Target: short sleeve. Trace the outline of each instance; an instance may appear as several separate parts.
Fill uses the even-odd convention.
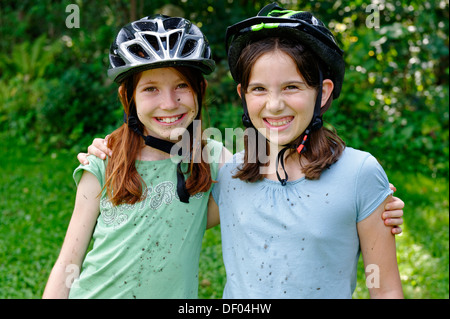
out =
[[[359,173],[358,172],[355,193],[356,191],[356,200],[357,222],[359,222],[371,215],[375,210],[392,192],[389,187],[389,182],[385,172],[373,155],[369,155],[362,164]]]
[[[89,155],[88,157],[89,163],[88,165],[79,165],[75,170],[73,174],[73,177],[77,186],[78,186],[79,182],[80,181],[84,171],[87,171],[91,173],[95,176],[96,176],[102,188],[103,188],[105,182],[106,160],[102,160],[93,155]]]
[[[221,189],[224,189],[224,184],[229,184],[233,182],[233,177],[238,171],[238,166],[244,162],[244,151],[235,154],[222,166],[217,175],[217,183],[213,184],[212,192],[211,192],[214,199],[219,204]]]

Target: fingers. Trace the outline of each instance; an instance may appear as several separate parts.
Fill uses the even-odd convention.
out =
[[[95,138],[93,142],[88,148],[88,153],[96,156],[102,159],[106,159],[106,156],[110,156],[112,155],[112,151],[107,147],[107,144],[106,139],[96,138]]]
[[[101,159],[106,159],[106,156],[112,156],[112,152],[107,146],[107,142],[110,136],[108,135],[103,139],[99,138],[95,138],[93,142],[88,148],[88,153],[78,153],[77,158],[81,164],[86,165],[90,164],[89,163],[87,156],[91,154]]]
[[[389,183],[389,185],[390,189],[394,192],[396,192],[397,189],[396,188],[393,184]]]
[[[402,228],[398,225],[402,225],[404,221],[403,222],[403,218],[400,216],[403,216],[403,210],[393,210],[389,211],[385,211],[382,215],[386,226],[393,226],[391,230],[392,234],[397,235],[402,233]]]
[[[384,222],[386,226],[395,226],[402,225],[403,223],[403,218],[401,217],[392,217],[386,216],[388,217],[384,218]]]
[[[393,233],[391,234],[398,235],[402,233],[402,228],[398,226],[394,226],[396,227],[392,227],[391,231]]]
[[[80,164],[84,165],[88,165],[89,163],[88,158],[87,160],[88,153],[78,153],[77,158],[79,160]]]
[[[405,205],[401,199],[396,197],[392,197],[392,200],[386,204],[385,208],[385,212],[383,212],[382,217],[386,226],[392,226],[392,234],[398,234],[402,233],[402,229],[398,226],[403,224],[403,209]]]
[[[103,149],[100,145],[100,148],[94,145],[94,143],[88,147],[88,154],[90,154],[102,159],[106,159],[106,155],[108,148],[102,144],[103,145]],[[106,151],[105,149],[106,147]]]
[[[392,197],[392,200],[388,202],[385,206],[385,210],[387,211],[396,210],[403,210],[403,209],[405,205],[403,201],[400,198],[396,197]]]

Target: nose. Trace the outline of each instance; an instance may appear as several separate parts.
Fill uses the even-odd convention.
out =
[[[170,110],[177,109],[179,105],[180,99],[175,92],[174,92],[170,90],[166,91],[163,91],[161,95],[160,108],[166,110]]]
[[[265,106],[272,114],[276,114],[280,112],[284,109],[285,105],[283,100],[282,99],[280,94],[276,92],[270,91],[267,97],[266,106]]]

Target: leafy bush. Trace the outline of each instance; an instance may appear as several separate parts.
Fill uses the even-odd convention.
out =
[[[105,78],[109,45],[119,27],[129,21],[132,13],[139,17],[157,12],[168,3],[173,3],[178,11],[200,26],[209,39],[217,66],[216,71],[208,77],[209,85],[207,103],[209,119],[205,127],[230,128],[240,127],[241,108],[234,84],[228,72],[224,42],[226,26],[253,15],[268,1],[229,0],[225,1],[177,1],[157,0],[138,4],[124,0],[87,6],[80,3],[81,29],[67,29],[61,20],[66,3],[59,1],[46,1],[40,2],[26,1],[20,4],[7,0],[2,7],[0,33],[0,131],[5,131],[27,143],[35,143],[42,150],[58,147],[80,147],[84,150],[94,135],[101,136],[109,132],[120,123],[121,113],[116,96],[116,87]],[[379,21],[377,28],[367,24],[367,4],[360,1],[306,2],[300,6],[290,1],[282,2],[289,9],[311,10],[332,29],[345,53],[347,67],[345,82],[341,96],[326,115],[325,120],[335,126],[348,145],[370,151],[380,160],[385,168],[396,170],[418,171],[433,176],[449,176],[449,134],[449,96],[448,1],[437,1],[381,2],[377,5]]]
[[[38,113],[35,130],[39,144],[47,143],[51,146],[61,147],[82,146],[86,147],[92,140],[92,134],[99,134],[121,118],[121,109],[118,102],[116,85],[105,85],[101,75],[103,74],[96,65],[85,65],[78,68],[69,68],[58,81],[53,80],[48,83],[45,97],[42,104],[37,107]]]

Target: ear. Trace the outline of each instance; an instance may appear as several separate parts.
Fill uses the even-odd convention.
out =
[[[321,107],[325,106],[325,105],[329,99],[333,91],[334,87],[334,83],[329,79],[325,79],[323,82],[322,87],[322,96]]]
[[[124,107],[126,103],[126,95],[123,94],[125,89],[125,85],[122,83],[118,88],[118,95],[119,99],[121,102]]]
[[[124,84],[121,84],[118,88],[118,92],[119,96],[122,96],[123,92],[123,91],[125,88],[124,89]]]
[[[242,98],[241,93],[241,86],[240,82],[237,86],[237,92],[240,97],[241,98]]]

